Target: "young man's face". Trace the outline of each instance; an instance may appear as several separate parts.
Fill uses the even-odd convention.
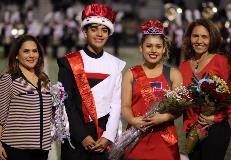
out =
[[[88,47],[91,51],[96,52],[100,52],[103,48],[105,44],[109,37],[109,30],[106,26],[99,24],[92,24],[85,29],[84,30],[84,34],[86,38],[88,45]]]

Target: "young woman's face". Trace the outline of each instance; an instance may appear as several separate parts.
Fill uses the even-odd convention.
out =
[[[210,36],[208,31],[204,26],[200,25],[201,26],[195,26],[192,31],[191,36],[191,43],[192,47],[194,50],[196,54],[203,54],[208,52],[209,45],[210,43]]]
[[[19,62],[19,66],[22,67],[26,68],[28,70],[34,70],[34,68],[38,62],[39,56],[39,54],[37,46],[35,42],[33,41],[28,41],[24,42],[19,50],[19,52],[17,56],[16,57],[16,58]]]
[[[165,47],[163,41],[160,36],[156,35],[148,35],[144,40],[141,47],[140,48],[141,53],[143,53],[143,56],[146,62],[152,64],[159,63],[162,59],[163,55],[165,52]]]
[[[103,25],[97,24],[94,24],[90,25],[85,31],[84,29],[84,34],[87,40],[88,46],[89,48],[90,46],[90,50],[93,49],[93,51],[101,51],[103,48],[108,39],[109,35],[109,31],[107,27]]]

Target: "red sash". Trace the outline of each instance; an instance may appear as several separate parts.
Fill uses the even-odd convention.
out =
[[[131,70],[138,87],[141,93],[142,97],[143,98],[145,103],[146,111],[148,111],[152,105],[152,104],[156,99],[157,98],[154,93],[149,81],[141,65],[138,65],[133,67],[132,66]],[[167,142],[171,145],[176,143],[177,142],[177,138],[172,132],[170,129],[166,128],[166,129],[161,130],[161,137]]]
[[[103,130],[99,127],[96,109],[94,98],[90,87],[84,70],[84,66],[82,58],[80,52],[76,52],[71,54],[66,55],[66,57],[70,65],[73,72],[77,87],[78,87],[83,103],[82,104],[82,109],[84,116],[85,122],[89,122],[89,116],[92,118],[95,124],[97,131],[98,138],[100,138],[102,134]]]
[[[156,97],[154,93],[153,94],[153,89],[150,84],[148,78],[147,78],[143,69],[141,65],[137,65],[137,66],[131,68],[131,70],[133,74],[133,75],[138,87],[139,88],[143,99],[144,99],[145,103],[146,110],[147,112],[150,108],[152,104],[156,99]]]

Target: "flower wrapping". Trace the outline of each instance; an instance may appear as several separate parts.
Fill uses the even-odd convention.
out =
[[[122,135],[116,139],[114,144],[113,145],[111,151],[110,149],[109,159],[112,160],[119,160],[120,158],[126,150],[127,149],[131,147],[134,147],[137,142],[138,142],[142,135],[143,134],[142,131],[132,126],[133,127],[131,127],[122,133]],[[145,114],[145,116],[149,116],[157,112],[159,108],[159,105],[160,101],[155,101],[152,106],[150,110]]]
[[[193,99],[194,103],[203,106],[201,112],[203,115],[208,116],[212,115],[223,108],[231,105],[231,97],[228,85],[227,84],[224,80],[219,77],[215,75],[211,76],[211,75],[206,74],[201,78],[203,79],[199,79],[195,74],[194,77],[194,83],[190,84],[188,88],[192,94]],[[188,134],[186,141],[186,151],[187,153],[191,153],[199,141],[204,139],[208,135],[208,131],[207,130],[208,126],[203,126],[197,122],[192,126],[192,127]]]
[[[65,107],[64,102],[64,101],[67,97],[67,95],[62,84],[63,83],[58,82],[57,83],[51,86],[51,93],[53,100],[53,114],[51,122],[51,135],[52,141],[57,141],[63,143],[64,141],[64,139],[68,139],[69,142],[72,148],[74,148],[74,147],[71,143],[70,139],[69,124],[69,123]]]
[[[185,86],[182,86],[178,87],[173,90],[163,90],[163,92],[159,92],[157,99],[153,103],[149,111],[146,112],[144,116],[145,117],[151,116],[153,114],[158,112],[161,113],[168,113],[177,114],[181,112],[186,109],[187,109],[187,107],[191,106],[193,101],[190,97],[190,93],[189,92]],[[132,126],[121,134],[121,136],[116,138],[115,142],[109,152],[109,159],[112,160],[116,160],[120,159],[125,151],[130,148],[134,147],[142,137],[142,136],[150,131],[150,130],[145,131],[147,132],[142,132],[142,131]],[[173,142],[169,142],[170,144]]]

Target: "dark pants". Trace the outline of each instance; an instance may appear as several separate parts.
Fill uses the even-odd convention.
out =
[[[4,143],[2,143],[7,155],[7,160],[47,160],[48,156],[48,152],[50,151],[41,150],[37,149],[20,149],[14,148],[9,146]]]
[[[82,146],[81,142],[74,142],[72,139],[72,144],[74,145],[75,149],[71,148],[68,141],[66,140],[65,139],[64,144],[61,145],[61,160],[108,160],[107,155],[105,152],[103,153],[94,152],[85,150],[86,149]],[[90,136],[91,135],[95,141],[96,139],[97,141],[97,135],[96,128],[93,122],[89,122],[91,123],[86,124],[86,128]],[[104,131],[106,126],[106,125],[109,115],[108,115],[99,119],[99,125]]]
[[[193,152],[189,154],[189,159],[192,160],[223,160],[225,156],[226,152],[228,146],[230,141],[231,131],[230,127],[227,121],[226,122],[215,124],[209,129],[208,137],[207,137],[202,141],[198,144]]]
[[[72,149],[70,146],[68,141],[65,141],[64,144],[61,145],[61,160],[108,160],[107,155],[105,153],[101,153],[86,151],[82,145],[81,144],[75,145],[75,149]]]

